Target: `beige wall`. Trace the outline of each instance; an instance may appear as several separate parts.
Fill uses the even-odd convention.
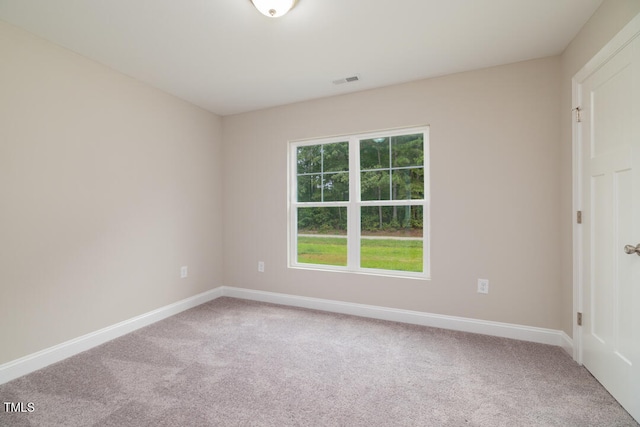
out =
[[[222,276],[221,215],[221,118],[0,22],[0,360],[1,364],[221,285]],[[181,265],[189,265],[189,278],[180,281],[179,270]]]
[[[443,77],[223,118],[224,162],[224,209],[225,285],[413,310],[551,328],[559,328],[559,114],[560,58],[553,57]],[[287,141],[291,140],[422,124],[430,124],[432,213],[432,280],[428,281],[291,269],[287,269]],[[490,293],[482,296],[475,291],[477,278],[490,279]],[[257,261],[266,261],[266,273],[257,273]]]
[[[607,0],[599,8],[566,49],[561,58],[562,74],[561,103],[561,175],[560,179],[561,197],[561,259],[562,263],[561,272],[561,328],[571,337],[574,319],[573,300],[573,270],[572,231],[574,216],[572,209],[572,97],[572,77],[612,38],[636,15],[640,12],[640,0]]]

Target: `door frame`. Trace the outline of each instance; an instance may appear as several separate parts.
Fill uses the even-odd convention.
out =
[[[576,119],[576,115],[572,113],[572,162],[573,180],[572,187],[573,198],[572,203],[573,247],[573,358],[578,364],[583,365],[583,350],[582,327],[577,324],[577,313],[583,312],[584,279],[582,274],[583,260],[584,254],[582,249],[583,233],[581,225],[577,223],[577,212],[583,210],[582,176],[583,172],[581,143],[582,139],[582,129]],[[589,76],[600,68],[621,50],[640,35],[640,14],[638,14],[592,58],[572,77],[572,106],[574,110],[582,105],[581,92],[581,85]]]

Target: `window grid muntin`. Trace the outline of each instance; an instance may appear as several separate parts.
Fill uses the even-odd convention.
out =
[[[295,202],[298,203],[307,203],[305,202],[298,202],[299,194],[298,178],[306,176],[313,177],[319,177],[320,183],[320,202],[325,202],[325,188],[327,184],[326,176],[330,176],[342,173],[350,174],[350,160],[349,153],[350,141],[338,140],[331,140],[331,141],[302,144],[295,144],[295,151],[296,181]],[[347,169],[339,170],[325,170],[325,146],[333,144],[347,144]],[[307,172],[299,173],[299,167],[300,163],[298,160],[298,156],[300,153],[300,148],[307,147],[313,147],[317,145],[320,149],[320,170],[318,171]],[[347,199],[350,197],[350,190]]]

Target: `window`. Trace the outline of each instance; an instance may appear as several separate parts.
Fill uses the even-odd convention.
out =
[[[290,234],[290,267],[326,269],[425,278],[429,277],[429,244],[428,127],[423,127],[290,143],[289,218]]]

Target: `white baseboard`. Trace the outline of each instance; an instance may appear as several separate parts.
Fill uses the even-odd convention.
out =
[[[217,298],[223,295],[222,288],[219,287],[127,320],[40,351],[4,364],[0,366],[0,384],[2,384],[55,363],[79,353],[158,321]]]
[[[320,310],[331,312],[433,327],[495,336],[539,343],[560,346],[572,355],[572,341],[563,331],[520,325],[452,316],[360,304],[283,294],[232,287],[222,286],[222,295],[231,297]]]
[[[222,286],[85,335],[4,364],[0,366],[0,384],[2,384],[45,367],[151,324],[222,296],[320,310],[324,311],[433,327],[495,336],[558,346],[562,347],[569,355],[573,355],[573,343],[571,338],[562,331],[504,323],[391,308],[269,292],[233,287]]]
[[[560,331],[561,338],[561,342],[560,346],[567,352],[567,354],[574,358],[574,354],[573,339],[567,335],[564,331]]]

